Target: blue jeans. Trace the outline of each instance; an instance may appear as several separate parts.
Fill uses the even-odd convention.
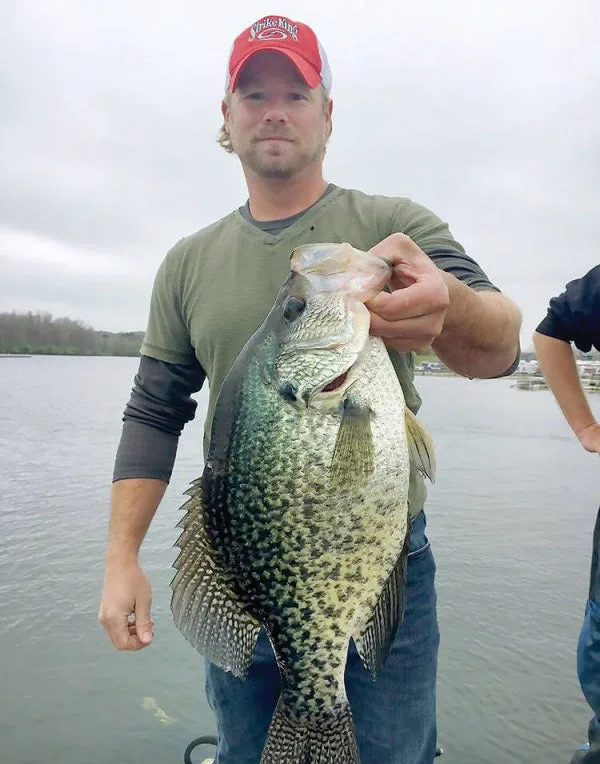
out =
[[[600,508],[597,514],[593,537],[589,592],[577,648],[577,672],[582,692],[594,715],[590,721],[588,728],[588,744],[577,751],[572,760],[572,764],[595,764],[600,762],[600,568],[599,564],[600,548]]]
[[[425,532],[425,516],[422,511],[414,520],[411,535],[407,571],[405,615],[387,658],[374,683],[363,666],[352,641],[349,648],[345,677],[346,689],[354,720],[361,764],[432,764],[435,756],[437,727],[436,720],[436,685],[439,637],[434,579],[436,566]],[[280,691],[279,673],[270,644],[261,630],[247,679],[239,679],[206,661],[206,691],[208,701],[216,717],[219,745],[215,764],[258,764]]]

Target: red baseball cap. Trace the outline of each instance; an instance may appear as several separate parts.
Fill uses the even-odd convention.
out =
[[[313,89],[321,83],[328,94],[331,90],[332,78],[326,54],[313,30],[307,25],[282,16],[267,16],[258,20],[245,30],[235,39],[229,54],[225,89],[234,91],[238,83],[239,77],[244,66],[255,53],[266,50],[277,51],[285,55],[295,66],[308,86]]]

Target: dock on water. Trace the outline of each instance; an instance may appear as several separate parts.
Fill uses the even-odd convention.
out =
[[[517,379],[515,387],[520,390],[544,390],[548,389],[548,385],[543,377],[525,377]]]

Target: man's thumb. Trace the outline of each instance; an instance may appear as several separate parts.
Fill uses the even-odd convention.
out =
[[[139,639],[142,643],[147,644],[151,642],[153,637],[153,623],[151,618],[150,605],[150,600],[138,602],[136,608],[136,633]]]

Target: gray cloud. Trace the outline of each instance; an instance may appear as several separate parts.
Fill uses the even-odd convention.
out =
[[[288,1],[266,9],[262,3],[232,1],[222,8],[189,2],[95,3],[78,0],[16,4],[3,0],[0,41],[0,256],[0,309],[53,309],[107,329],[143,329],[153,275],[166,250],[182,236],[201,228],[245,201],[246,193],[238,163],[215,144],[226,57],[232,39],[247,23],[272,10],[294,16],[299,8]],[[595,39],[600,11],[594,0],[507,2],[436,0],[423,4],[306,1],[302,6],[302,19],[313,25],[325,45],[334,74],[334,134],[325,163],[328,180],[370,192],[412,197],[438,213],[501,289],[518,301],[524,313],[524,345],[544,310],[549,297],[597,262],[596,248],[600,233],[599,132],[600,53]]]

